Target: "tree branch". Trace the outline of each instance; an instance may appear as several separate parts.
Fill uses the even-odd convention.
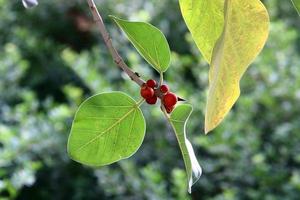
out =
[[[146,82],[140,78],[138,74],[132,71],[127,65],[119,54],[117,50],[113,46],[111,38],[104,24],[101,16],[94,2],[94,0],[87,0],[87,2],[92,13],[94,21],[97,24],[104,41],[109,51],[113,58],[113,59],[117,66],[121,68],[130,78],[140,86],[141,86]]]

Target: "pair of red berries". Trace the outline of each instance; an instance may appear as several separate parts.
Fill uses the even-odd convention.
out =
[[[151,79],[150,79],[143,85],[142,86],[140,92],[141,96],[145,99],[147,103],[152,105],[155,104],[156,104],[158,98],[161,98],[163,104],[167,112],[167,113],[171,113],[175,106],[178,100],[177,96],[174,93],[170,92],[169,93],[169,88],[168,86],[164,84],[157,88],[157,84],[155,80]]]

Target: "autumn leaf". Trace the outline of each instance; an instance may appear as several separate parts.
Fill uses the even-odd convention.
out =
[[[258,0],[245,1],[235,0],[225,0],[224,15],[224,26],[223,31],[214,48],[212,58],[209,75],[209,89],[207,101],[205,121],[205,132],[207,133],[216,127],[223,120],[239,97],[240,93],[240,88],[239,83],[243,75],[248,67],[262,49],[267,39],[269,31],[269,17],[267,11],[262,3]]]

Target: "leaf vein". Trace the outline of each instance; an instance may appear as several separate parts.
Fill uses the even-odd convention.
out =
[[[84,144],[80,147],[78,149],[76,152],[79,152],[84,148],[95,141],[96,140],[102,136],[107,133],[122,121],[129,115],[132,114],[130,113],[136,110],[136,109],[135,105],[134,107],[131,107],[133,108],[129,110],[128,113],[127,113],[121,118],[105,130],[97,135],[97,136],[92,139],[86,143]]]

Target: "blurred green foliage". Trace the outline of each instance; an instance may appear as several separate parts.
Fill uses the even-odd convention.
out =
[[[150,22],[161,29],[166,35],[172,50],[172,62],[165,78],[174,91],[194,105],[194,111],[188,125],[188,137],[193,144],[204,173],[193,189],[192,195],[187,194],[183,161],[174,135],[157,107],[142,106],[148,126],[145,140],[139,151],[131,158],[109,166],[96,169],[83,166],[70,160],[66,153],[66,143],[74,113],[81,102],[90,95],[105,91],[121,90],[138,99],[140,89],[133,83],[115,66],[105,48],[97,30],[93,25],[89,11],[84,1],[65,1],[61,0],[41,1],[36,9],[25,10],[20,1],[0,1],[0,199],[72,199],[76,200],[87,199],[134,200],[148,199],[152,200],[169,199],[207,199],[211,200],[236,199],[297,200],[300,195],[300,64],[300,20],[290,3],[277,0],[265,1],[272,20],[270,36],[266,47],[248,71],[242,82],[242,95],[232,111],[220,127],[206,137],[203,133],[203,124],[208,78],[208,66],[195,47],[180,15],[178,4],[176,0],[123,1],[117,0],[97,1],[116,46],[125,58],[127,63],[145,79],[158,76],[143,60],[107,16],[111,14],[132,20],[136,19]]]

